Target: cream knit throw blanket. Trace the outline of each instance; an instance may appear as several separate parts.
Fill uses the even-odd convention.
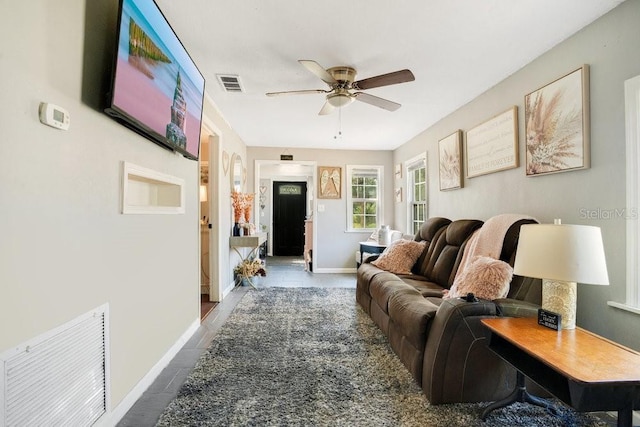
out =
[[[502,249],[504,238],[507,232],[512,225],[520,220],[527,219],[537,220],[530,216],[518,214],[501,214],[490,218],[483,224],[481,228],[475,231],[469,239],[456,275],[461,272],[478,256],[484,256],[499,259]]]

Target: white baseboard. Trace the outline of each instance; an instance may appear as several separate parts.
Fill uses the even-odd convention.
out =
[[[197,331],[201,324],[199,316],[172,346],[167,352],[147,373],[126,396],[117,407],[113,409],[99,426],[115,426],[126,414],[133,406],[136,402],[155,380],[185,344],[193,335]]]
[[[640,425],[640,411],[633,411],[632,414],[632,426],[636,426]],[[608,411],[607,413],[611,416],[615,418],[616,418],[618,414],[614,411]]]
[[[357,269],[355,268],[314,268],[312,272],[315,273],[325,274],[326,273],[356,273]]]
[[[230,283],[225,289],[223,289],[222,295],[222,299],[224,299],[235,287],[235,282]]]

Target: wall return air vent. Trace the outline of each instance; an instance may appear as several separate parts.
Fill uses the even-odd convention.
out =
[[[244,92],[240,79],[238,75],[229,75],[217,74],[216,76],[219,82],[226,92]]]
[[[105,422],[110,403],[109,344],[109,331],[108,304],[104,304],[64,324],[46,332],[0,354],[0,426],[89,426]]]

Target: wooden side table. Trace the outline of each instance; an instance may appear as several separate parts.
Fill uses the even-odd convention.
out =
[[[584,412],[601,411],[618,411],[618,426],[632,427],[632,409],[640,407],[640,353],[580,328],[557,331],[538,325],[537,318],[489,318],[481,321],[491,332],[489,348],[517,369],[524,388],[524,376],[528,377],[558,398],[578,411]],[[488,406],[482,416],[483,420],[493,409],[505,406],[521,396],[517,393],[513,393],[510,401],[505,400]]]

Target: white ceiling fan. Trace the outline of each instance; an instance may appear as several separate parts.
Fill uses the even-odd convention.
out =
[[[266,93],[267,96],[274,96],[294,94],[305,94],[326,93],[326,101],[318,115],[326,115],[332,113],[335,109],[348,105],[356,100],[390,111],[395,111],[402,105],[361,91],[364,90],[407,82],[414,81],[415,77],[411,71],[406,69],[355,81],[357,72],[354,68],[346,66],[338,66],[325,69],[318,63],[312,60],[299,60],[298,62],[327,84],[330,89],[319,89],[273,92]]]

